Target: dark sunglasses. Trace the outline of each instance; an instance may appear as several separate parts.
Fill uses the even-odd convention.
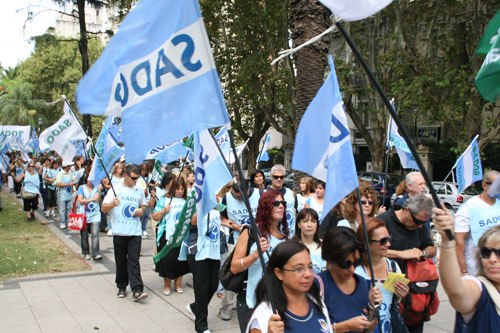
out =
[[[285,202],[287,201],[273,201],[272,204],[274,207],[278,207],[280,204],[284,206],[285,208],[287,203]]]
[[[135,181],[138,180],[139,176],[135,177],[133,177],[129,175],[130,178]]]
[[[28,165],[28,167],[34,167],[34,165]]]
[[[280,176],[274,175],[271,176],[275,179],[283,179],[286,177],[284,175]]]
[[[490,258],[492,253],[494,252],[497,258],[500,258],[500,248],[494,248],[482,247],[480,250],[480,257],[484,259],[488,259]]]
[[[493,183],[491,182],[483,181],[485,184],[490,185]]]
[[[374,202],[370,200],[371,201],[361,200],[361,204],[363,205],[367,205],[367,204],[371,206],[372,206]]]
[[[373,240],[371,239],[368,241],[373,242],[380,243],[381,246],[383,246],[387,244],[387,243],[392,241],[392,235],[388,236],[390,237],[385,237],[378,240]]]
[[[338,263],[338,266],[342,269],[348,269],[352,266],[357,267],[361,265],[362,261],[362,260],[360,257],[353,262],[349,260],[345,260],[344,262],[340,263]]]
[[[412,218],[414,222],[418,225],[423,225],[427,223],[427,221],[419,220],[421,219],[416,218],[412,211],[408,208],[408,212],[409,211]]]

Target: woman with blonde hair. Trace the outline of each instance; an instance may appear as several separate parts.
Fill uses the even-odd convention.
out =
[[[356,231],[361,221],[360,205],[359,204],[357,190],[353,190],[344,200],[343,215],[344,219],[340,221],[337,226],[343,226],[348,227]],[[359,181],[359,191],[361,195],[361,204],[363,208],[363,213],[365,217],[373,217],[377,213],[379,205],[378,198],[378,194],[369,182],[361,179]]]
[[[308,176],[307,176],[300,178],[300,193],[297,193],[296,197],[298,206],[297,207],[297,212],[300,212],[306,203],[307,200],[315,195],[315,192],[316,188],[315,183],[312,177]]]

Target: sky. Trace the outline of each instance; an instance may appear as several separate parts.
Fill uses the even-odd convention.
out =
[[[29,43],[29,38],[45,33],[48,27],[54,26],[57,13],[50,11],[46,11],[46,9],[59,9],[51,0],[0,0],[0,21],[2,25],[2,30],[0,33],[0,65],[5,68],[17,66],[17,64],[28,57],[33,49],[35,43]],[[31,22],[26,23],[28,7],[33,11],[38,13]],[[24,32],[22,26],[25,25]]]

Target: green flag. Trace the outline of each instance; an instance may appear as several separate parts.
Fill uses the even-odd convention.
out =
[[[188,148],[193,149],[194,136],[193,134],[184,142],[184,146]]]
[[[487,54],[479,71],[475,79],[475,84],[479,92],[484,99],[490,102],[495,103],[497,99],[500,94],[500,38],[497,38],[490,50]]]
[[[160,184],[164,175],[162,169],[162,165],[160,161],[159,160],[155,160],[155,164],[153,169],[152,172],[152,178],[155,183]]]
[[[179,220],[176,224],[174,232],[169,238],[166,245],[154,257],[154,263],[157,264],[161,259],[167,255],[170,250],[179,246],[187,235],[191,222],[193,216],[196,212],[196,192],[193,190],[187,198],[179,217]]]
[[[487,54],[490,50],[493,45],[500,35],[500,9],[489,23],[485,32],[474,54]]]

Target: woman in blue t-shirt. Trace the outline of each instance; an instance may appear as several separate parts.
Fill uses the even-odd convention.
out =
[[[96,261],[102,260],[99,243],[99,230],[101,218],[99,201],[100,203],[100,197],[101,185],[98,187],[93,186],[92,182],[88,178],[90,170],[88,168],[83,176],[83,183],[78,189],[77,195],[79,206],[78,213],[82,214],[85,211],[87,222],[86,228],[80,231],[82,254],[86,260],[90,260],[91,258],[88,238],[90,229],[91,236],[92,252],[92,258]]]
[[[297,215],[297,221],[295,231],[294,239],[299,241],[305,245],[309,250],[315,274],[317,274],[326,269],[326,261],[321,256],[321,240],[318,233],[319,223],[318,213],[313,208],[303,208]]]
[[[372,331],[376,328],[377,320],[368,321],[369,317],[375,304],[382,302],[382,296],[377,286],[370,288],[370,281],[354,273],[356,267],[362,263],[361,256],[364,250],[363,244],[357,237],[353,230],[347,227],[335,227],[328,230],[323,240],[322,247],[322,258],[326,260],[328,270],[324,271],[317,275],[317,282],[323,291],[324,299],[333,327],[333,331],[348,332]]]
[[[279,332],[316,332],[320,333],[333,332],[329,319],[328,311],[320,296],[320,290],[314,282],[314,272],[308,248],[297,240],[290,240],[281,243],[275,248],[266,267],[267,275],[278,315],[272,310],[269,299],[269,293],[265,281],[261,279],[256,289],[257,305],[249,321],[246,332],[256,333]]]

